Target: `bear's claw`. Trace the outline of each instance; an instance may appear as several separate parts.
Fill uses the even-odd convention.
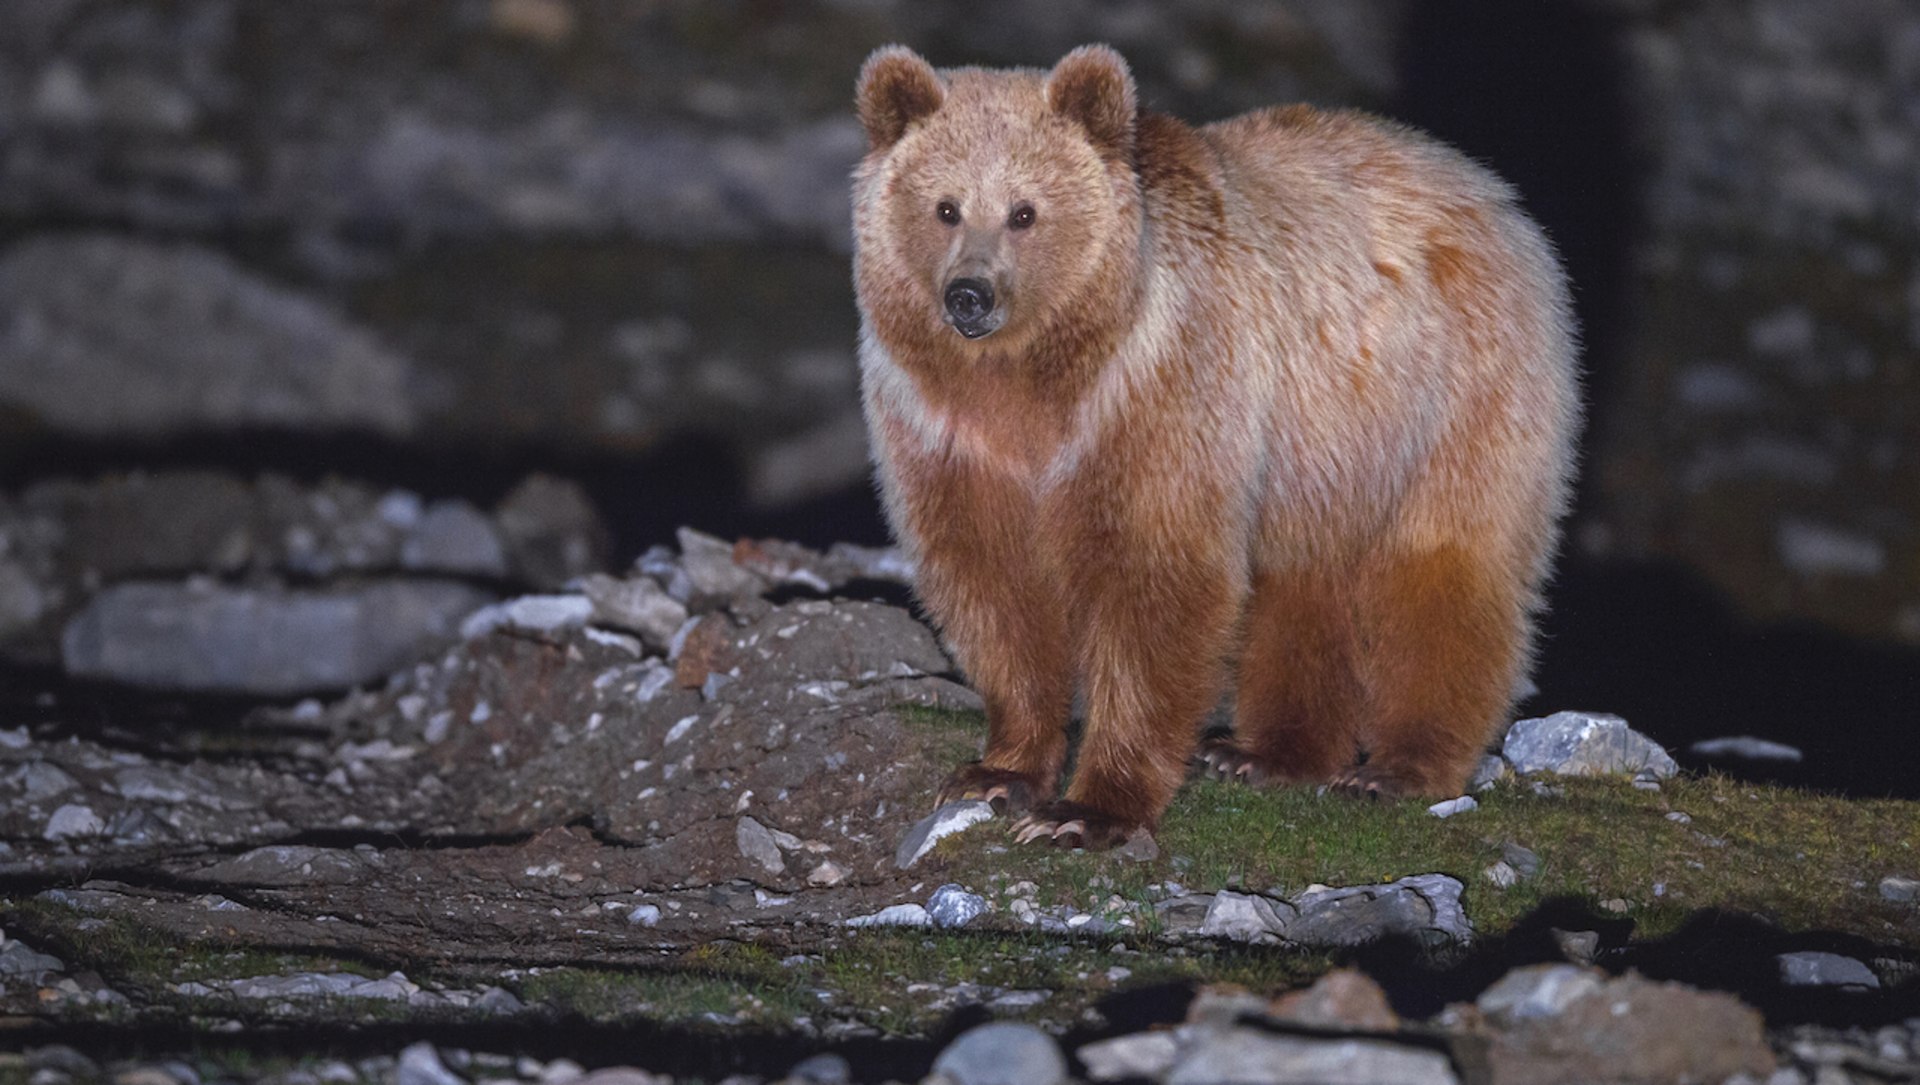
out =
[[[1418,793],[1420,789],[1406,774],[1379,767],[1372,763],[1353,765],[1335,776],[1328,784],[1328,790],[1358,798],[1377,800],[1397,798]]]
[[[1224,737],[1204,740],[1195,758],[1200,764],[1202,773],[1223,781],[1244,783],[1253,786],[1260,786],[1270,781],[1271,776],[1260,759]]]
[[[936,806],[959,800],[977,800],[990,802],[997,817],[1022,812],[1031,806],[1040,790],[1037,782],[1031,775],[1007,770],[988,768],[974,761],[956,768],[941,787],[936,800]]]
[[[1138,821],[1119,818],[1079,803],[1061,800],[1041,804],[1013,826],[1016,842],[1024,844],[1038,841],[1060,847],[1107,850],[1126,842],[1141,825]]]

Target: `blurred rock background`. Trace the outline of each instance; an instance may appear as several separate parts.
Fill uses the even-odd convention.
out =
[[[1801,621],[1878,652],[1920,643],[1920,9],[1905,0],[1237,0],[908,3],[903,0],[468,0],[319,4],[250,0],[36,0],[0,5],[0,623],[44,623],[64,582],[43,567],[68,548],[44,487],[137,469],[224,471],[243,489],[319,487],[332,474],[399,500],[403,536],[422,496],[492,507],[535,469],[575,479],[612,535],[581,525],[572,550],[625,560],[685,521],[713,530],[880,542],[856,403],[846,177],[863,144],[849,107],[854,73],[871,47],[904,40],[941,64],[1046,65],[1077,42],[1105,39],[1128,55],[1149,105],[1200,121],[1290,99],[1369,108],[1427,127],[1495,166],[1517,184],[1570,263],[1587,340],[1591,417],[1581,503],[1569,533],[1565,655],[1600,636],[1602,610],[1697,606],[1747,618]],[[483,541],[444,568],[538,585]],[[286,567],[264,544],[211,565],[226,570]],[[1586,569],[1660,569],[1652,579],[1581,579]],[[92,592],[110,572],[78,570],[67,579]]]

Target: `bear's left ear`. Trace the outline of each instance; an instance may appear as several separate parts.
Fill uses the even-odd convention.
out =
[[[1105,159],[1126,158],[1132,155],[1138,106],[1135,85],[1125,60],[1113,49],[1104,45],[1084,45],[1065,55],[1048,75],[1045,86],[1047,105],[1055,112],[1080,124],[1097,150]]]
[[[938,110],[945,100],[945,89],[931,65],[911,49],[897,44],[877,49],[864,64],[857,81],[856,102],[859,117],[874,151],[886,150],[901,138],[911,124]]]

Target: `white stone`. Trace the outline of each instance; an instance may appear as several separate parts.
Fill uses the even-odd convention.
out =
[[[784,856],[771,832],[752,816],[742,816],[736,824],[736,844],[741,854],[769,875],[782,875],[786,872]]]
[[[593,603],[585,595],[528,595],[480,608],[462,622],[460,630],[462,638],[470,640],[507,627],[542,633],[553,633],[566,629],[583,627],[593,615]]]
[[[916,903],[904,903],[886,907],[875,913],[844,919],[844,925],[851,927],[878,927],[891,926],[924,927],[933,925],[933,920],[925,907]]]
[[[1446,800],[1429,806],[1427,812],[1432,816],[1443,819],[1462,813],[1476,809],[1480,803],[1470,795],[1464,795],[1453,799]]]
[[[1183,1050],[1163,1079],[1166,1085],[1211,1085],[1225,1081],[1248,1085],[1456,1085],[1458,1079],[1446,1054],[1433,1048],[1373,1040],[1276,1034],[1237,1026],[1200,1036]]]
[[[1077,1049],[1076,1054],[1086,1069],[1087,1077],[1094,1081],[1158,1079],[1172,1067],[1176,1057],[1177,1041],[1172,1031],[1153,1031],[1123,1036],[1084,1045]]]
[[[1287,925],[1275,910],[1274,903],[1264,897],[1224,890],[1214,895],[1198,931],[1203,936],[1242,941],[1272,942]]]
[[[1574,1002],[1600,991],[1604,979],[1590,970],[1569,964],[1540,964],[1513,969],[1481,994],[1476,1004],[1482,1013],[1496,1019],[1515,1022],[1556,1017]]]
[[[930,897],[926,906],[934,925],[945,928],[961,928],[988,910],[985,898],[969,891],[957,884],[948,883],[937,888]]]
[[[1502,753],[1520,775],[1540,772],[1581,776],[1627,775],[1645,774],[1662,779],[1673,776],[1679,768],[1665,750],[1634,730],[1618,715],[1563,710],[1547,717],[1516,721],[1504,741]]]
[[[1877,989],[1880,985],[1879,979],[1869,966],[1857,959],[1839,954],[1819,951],[1799,951],[1780,954],[1776,957],[1782,983],[1791,986],[1825,986],[1845,988]]]
[[[935,1060],[932,1069],[934,1077],[943,1077],[955,1085],[1061,1085],[1068,1080],[1068,1066],[1054,1039],[1031,1025],[1008,1022],[993,1022],[972,1028],[955,1039]]]
[[[432,1043],[421,1041],[410,1045],[401,1052],[396,1066],[394,1080],[395,1085],[466,1085],[465,1079],[454,1073],[445,1066]]]
[[[895,856],[896,867],[900,869],[910,868],[930,851],[939,840],[993,817],[992,804],[976,800],[961,800],[945,804],[913,825],[902,839]]]
[[[89,807],[78,804],[66,804],[56,809],[47,822],[44,834],[47,840],[56,840],[80,837],[94,837],[102,835],[105,830],[105,822]]]
[[[1732,757],[1757,761],[1801,762],[1803,755],[1799,749],[1789,745],[1751,736],[1727,736],[1698,741],[1689,746],[1689,752],[1699,757]]]

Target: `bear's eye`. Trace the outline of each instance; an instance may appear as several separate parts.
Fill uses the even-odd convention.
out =
[[[1008,220],[1009,227],[1015,230],[1024,230],[1033,226],[1036,218],[1036,213],[1031,204],[1023,203],[1014,208],[1010,214]]]
[[[941,200],[936,207],[936,215],[941,222],[950,226],[959,224],[961,217],[960,210],[952,200]]]

